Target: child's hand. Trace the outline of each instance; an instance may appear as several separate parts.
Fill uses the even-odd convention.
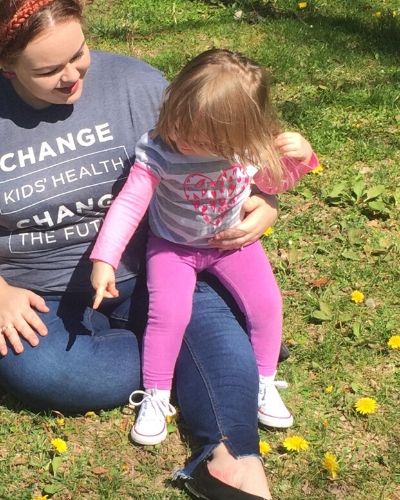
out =
[[[115,273],[113,267],[109,264],[102,261],[94,261],[91,276],[91,282],[93,287],[96,291],[93,304],[93,309],[97,309],[101,303],[104,298],[112,298],[118,297],[119,293],[115,285]]]
[[[275,140],[275,145],[278,149],[281,154],[288,157],[294,158],[302,162],[307,163],[310,161],[313,151],[311,146],[309,142],[300,134],[296,132],[286,132],[279,134]]]

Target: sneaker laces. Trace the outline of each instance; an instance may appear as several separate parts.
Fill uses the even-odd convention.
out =
[[[266,392],[268,388],[269,387],[274,386],[278,389],[284,389],[288,388],[288,384],[286,381],[280,380],[275,380],[260,376],[259,392],[259,396],[263,399],[265,398]]]
[[[141,410],[138,416],[138,421],[146,417],[146,413],[159,414],[161,413],[164,418],[168,416],[173,416],[176,414],[176,410],[174,406],[166,399],[161,398],[157,393],[153,394],[145,391],[135,390],[129,397],[129,403],[131,407],[137,407],[142,406]],[[137,395],[142,395],[142,399],[139,401],[134,401],[134,397],[139,396]]]

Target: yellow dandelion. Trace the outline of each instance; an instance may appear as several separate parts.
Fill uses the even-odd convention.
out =
[[[291,451],[299,452],[302,451],[306,451],[309,447],[309,443],[302,437],[297,435],[293,435],[293,436],[288,437],[283,441],[283,445],[286,450]]]
[[[68,447],[66,442],[63,439],[59,438],[55,438],[51,440],[51,441],[52,446],[55,448],[58,453],[62,454],[67,452],[68,451]]]
[[[326,452],[324,456],[323,464],[326,470],[329,472],[331,479],[336,479],[338,474],[339,468],[337,461],[337,459],[335,455],[329,452]]]
[[[272,450],[272,449],[269,443],[264,440],[260,440],[259,443],[259,449],[260,453],[262,456],[267,454],[271,452]]]
[[[46,500],[48,499],[48,495],[44,495],[44,496],[39,495],[39,496],[32,497],[32,500]]]
[[[355,408],[357,412],[363,415],[371,414],[375,413],[378,407],[377,401],[375,399],[367,397],[363,397],[365,398],[360,398],[355,404]]]
[[[390,337],[387,343],[388,346],[393,349],[399,349],[400,347],[400,335],[394,335]]]
[[[307,2],[298,2],[298,7],[299,9],[303,9],[307,8],[307,4],[308,6]]]
[[[264,231],[263,236],[269,237],[267,236],[269,236],[273,234],[274,233],[274,229],[271,227],[269,227]]]
[[[90,411],[86,412],[84,416],[87,418],[95,417],[96,415],[97,414],[93,411]]]
[[[55,422],[57,426],[62,427],[65,425],[65,419],[63,418],[56,418]]]
[[[333,391],[333,385],[330,385],[326,387],[324,391],[327,394],[331,394]]]
[[[382,14],[381,11],[377,11],[373,13],[372,16],[377,18],[381,17]]]
[[[354,303],[359,304],[363,302],[365,297],[363,293],[359,290],[354,290],[351,295],[351,299]]]
[[[324,169],[325,168],[321,165],[318,165],[317,167],[312,170],[311,169],[311,173],[318,175],[321,175]]]

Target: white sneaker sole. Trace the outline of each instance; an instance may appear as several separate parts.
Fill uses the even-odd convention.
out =
[[[168,432],[166,426],[161,433],[154,435],[149,435],[141,434],[136,431],[134,427],[133,427],[130,434],[132,441],[138,444],[152,446],[150,445],[155,445],[159,444],[165,440],[167,436]]]
[[[288,428],[292,426],[293,424],[293,416],[291,415],[287,417],[276,417],[269,415],[263,413],[259,411],[258,414],[258,421],[262,424],[269,427],[278,428]]]

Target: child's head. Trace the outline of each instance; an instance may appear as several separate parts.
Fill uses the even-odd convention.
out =
[[[211,49],[202,53],[189,62],[181,71],[168,88],[155,130],[155,134],[160,136],[171,147],[179,150],[180,144],[191,146],[193,150],[223,157],[232,161],[239,160],[244,163],[250,163],[260,167],[268,164],[273,176],[279,179],[281,171],[279,162],[273,144],[274,137],[279,133],[279,125],[270,102],[268,76],[266,70],[241,54],[222,49]],[[181,145],[181,152],[185,152]]]

